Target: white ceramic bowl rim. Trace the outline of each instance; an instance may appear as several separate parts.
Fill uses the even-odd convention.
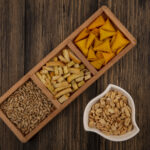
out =
[[[88,131],[94,132],[111,141],[117,141],[115,142],[123,141],[127,140],[133,137],[140,131],[136,123],[135,118],[135,105],[133,100],[129,93],[123,89],[118,86],[111,84],[109,84],[107,88],[106,88],[104,92],[103,92],[99,95],[92,99],[87,105],[84,112],[83,119],[84,128],[87,132]],[[126,134],[119,136],[109,135],[111,136],[106,135],[99,130],[95,128],[90,128],[88,125],[88,121],[89,111],[90,111],[92,106],[102,97],[109,91],[113,89],[116,90],[120,92],[128,98],[128,102],[131,108],[132,112],[132,120],[133,126],[134,126],[132,131],[126,133]]]

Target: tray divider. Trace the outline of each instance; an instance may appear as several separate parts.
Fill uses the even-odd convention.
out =
[[[98,73],[96,69],[92,66],[82,53],[80,51],[74,44],[71,40],[68,44],[68,46],[75,54],[82,62],[89,70],[93,75],[97,74]]]
[[[56,108],[56,109],[60,108],[61,105],[54,97],[46,87],[38,78],[34,73],[31,77],[31,78],[33,81],[41,90],[48,98],[54,105]]]

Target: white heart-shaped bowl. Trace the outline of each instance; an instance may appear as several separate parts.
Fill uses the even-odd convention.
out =
[[[87,105],[85,109],[83,119],[84,129],[87,131],[94,132],[98,134],[106,139],[111,140],[109,141],[114,141],[118,142],[121,141],[125,141],[133,137],[140,131],[136,123],[135,118],[135,105],[133,100],[129,93],[127,92],[123,89],[118,86],[111,84],[109,84],[105,91],[96,97],[91,100]],[[110,90],[116,90],[120,92],[125,96],[128,98],[128,103],[131,108],[132,112],[132,117],[133,129],[129,132],[126,133],[126,134],[118,136],[110,135],[106,135],[99,130],[95,128],[90,128],[88,125],[89,112],[90,112],[92,106]]]

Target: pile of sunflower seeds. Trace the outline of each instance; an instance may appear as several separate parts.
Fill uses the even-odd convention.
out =
[[[0,107],[10,121],[21,131],[23,135],[26,135],[31,132],[34,128],[38,126],[41,121],[45,119],[48,115],[52,113],[55,109],[54,105],[51,102],[33,82],[34,81],[29,80],[26,82],[20,87],[12,94],[11,94],[9,98],[2,103]]]
[[[110,91],[96,103],[93,105],[90,111],[89,116],[89,127],[98,129],[102,132],[107,135],[122,135],[132,130],[133,128],[131,117],[132,114],[130,106],[128,105],[128,101],[127,97],[126,97],[119,92],[114,90],[112,90]]]

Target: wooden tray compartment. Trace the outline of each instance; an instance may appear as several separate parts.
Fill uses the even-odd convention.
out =
[[[17,128],[15,124],[9,119],[3,110],[0,109],[0,114],[1,118],[5,123],[17,137],[20,141],[24,143],[25,142],[32,136],[40,130],[45,124],[48,119],[48,118],[52,118],[58,108],[57,103],[56,105],[55,101],[51,100],[50,97],[45,94],[45,90],[43,93],[43,90],[40,88],[41,91],[47,98],[52,104],[54,108],[54,110],[47,116],[49,117],[47,117],[36,126],[29,134],[25,135],[21,132],[21,130]],[[34,80],[28,76],[24,76],[21,80],[16,83],[12,88],[8,90],[7,94],[4,94],[3,98],[2,96],[0,100],[0,105],[11,96],[14,92],[28,81],[31,81],[39,88]]]
[[[86,21],[87,23],[86,25],[82,25],[81,28],[80,32],[79,33],[84,29],[90,25],[97,17],[102,16],[103,16],[106,21],[107,17],[111,22],[113,26],[115,29],[120,31],[129,42],[129,45],[128,43],[124,49],[123,47],[123,50],[118,54],[111,59],[108,63],[98,70],[97,70],[93,67],[98,73],[99,75],[103,75],[102,74],[104,68],[104,73],[107,70],[122,57],[135,45],[136,45],[136,41],[135,39],[127,30],[114,15],[106,6],[103,6],[101,10],[100,8],[97,12],[99,13],[96,13]],[[81,51],[75,43],[74,41],[78,35],[77,34],[73,40],[73,43],[72,43],[76,49],[77,50],[81,52],[85,59],[87,59],[86,57]],[[89,63],[91,66],[90,62]]]
[[[44,120],[34,129],[28,134],[24,137],[21,132],[14,126],[1,110],[0,111],[0,117],[18,138],[21,142],[26,142],[30,139],[51,120],[66,107],[78,96],[84,91],[94,82],[106,71],[122,57],[136,44],[136,40],[120,22],[114,15],[106,6],[103,6],[99,9],[88,19],[79,27],[68,37],[52,51],[43,59],[33,68],[11,88],[0,98],[0,104],[5,100],[19,87],[25,82],[29,79],[31,79],[42,91],[45,95],[49,98],[56,108],[57,109]],[[93,75],[91,79],[87,81],[84,85],[73,94],[65,103],[61,104],[55,100],[54,100],[53,96],[49,91],[37,77],[35,74],[42,66],[61,51],[65,46],[68,46],[75,54],[85,65],[88,69]],[[99,71],[96,70],[88,61],[85,57],[75,45],[73,41],[78,34],[86,27],[91,23],[99,16],[102,14],[103,12],[113,23],[127,38],[130,42],[130,44],[115,57],[106,65]]]
[[[93,69],[93,68],[89,63],[83,56],[82,54],[79,53],[81,52],[77,53],[79,52],[75,50],[77,49],[72,48],[72,42],[69,42],[68,45],[58,51],[54,57],[59,55],[61,54],[63,49],[68,49],[69,47],[69,49],[81,62],[81,63],[85,65],[86,69],[90,72],[92,76],[96,74],[95,69]],[[45,91],[46,91],[47,95],[53,99],[55,99],[54,102],[54,103],[56,102],[60,104],[61,105],[62,105],[68,101],[70,101],[70,98],[67,100],[62,104],[58,102],[57,97],[56,99],[53,95],[46,87],[40,80],[36,75],[31,76],[35,78],[32,79],[35,80],[35,81],[38,85],[42,89]],[[74,94],[77,95],[76,92],[79,93],[77,92],[81,90],[80,89],[81,87],[78,89],[73,93],[72,94],[72,95],[74,98]],[[84,85],[86,88],[86,82],[89,80],[87,80]],[[39,72],[42,68],[41,68],[37,71]],[[52,57],[49,61],[52,59],[53,59]],[[46,65],[45,63],[44,66]],[[90,80],[92,77],[89,79]],[[49,93],[47,92],[49,91]]]

